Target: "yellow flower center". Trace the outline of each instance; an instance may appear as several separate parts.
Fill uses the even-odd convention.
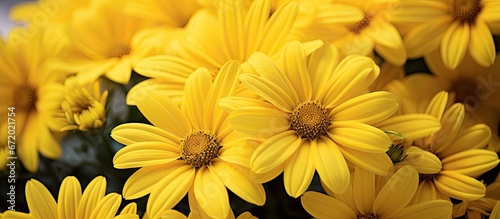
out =
[[[116,44],[111,46],[108,51],[106,55],[108,58],[118,57],[118,58],[129,54],[131,49],[129,45],[124,43],[122,44]]]
[[[36,103],[38,99],[37,95],[37,91],[34,87],[27,85],[23,85],[14,90],[14,95],[13,99],[14,101],[14,107],[17,109],[27,112],[31,111],[36,110]]]
[[[481,0],[452,0],[451,3],[451,13],[454,19],[459,21],[463,23],[474,23],[478,14],[479,14],[482,8],[481,5]]]
[[[378,217],[372,213],[368,215],[361,215],[356,218],[360,219],[377,219]]]
[[[350,25],[348,25],[348,29],[352,32],[356,34],[358,34],[365,28],[369,25],[371,18],[371,16],[365,15],[365,17],[360,21],[354,24]]]
[[[294,109],[290,117],[291,129],[297,132],[297,134],[303,138],[306,138],[312,140],[322,135],[326,135],[328,127],[330,126],[330,121],[328,116],[328,112],[324,106],[314,101],[308,101],[300,104]]]
[[[94,93],[92,94],[87,87],[81,86],[68,86],[66,95],[64,97],[61,103],[61,107],[65,114],[66,118],[69,122],[69,126],[63,128],[62,130],[68,130],[79,129],[83,131],[87,131],[94,128],[98,128],[103,125],[106,117],[105,104],[107,96],[107,90],[101,95],[99,94],[100,90],[98,83],[94,83]]]
[[[182,160],[196,168],[209,164],[214,158],[218,156],[218,152],[221,146],[214,135],[208,131],[197,131],[187,135],[183,140],[181,140],[180,148]]]

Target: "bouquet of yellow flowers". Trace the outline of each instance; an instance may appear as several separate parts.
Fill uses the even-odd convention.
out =
[[[136,0],[39,0],[15,5],[10,11],[10,19],[18,23],[0,42],[0,158],[1,198],[0,219],[121,218],[324,218],[344,219],[411,218],[500,218],[499,132],[500,110],[500,0]]]

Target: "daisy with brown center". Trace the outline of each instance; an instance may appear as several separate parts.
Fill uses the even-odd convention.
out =
[[[6,211],[2,216],[3,219],[62,219],[67,218],[90,219],[96,218],[105,219],[121,219],[119,218],[140,219],[136,213],[137,207],[135,203],[131,203],[124,207],[117,217],[115,216],[120,206],[122,199],[121,195],[114,193],[105,194],[106,190],[106,179],[101,176],[96,177],[90,182],[82,193],[81,185],[77,178],[68,175],[63,181],[60,187],[57,202],[52,196],[49,190],[41,183],[35,179],[29,180],[26,185],[26,199],[30,213],[25,213],[14,211]]]
[[[293,41],[285,46],[279,61],[275,61],[261,53],[256,53],[249,58],[248,64],[253,73],[240,75],[240,79],[243,85],[260,96],[263,100],[241,97],[230,97],[221,101],[222,107],[231,112],[229,121],[235,130],[266,140],[258,146],[250,161],[250,166],[254,174],[254,180],[261,182],[269,181],[284,171],[284,183],[287,193],[293,197],[298,197],[307,189],[316,170],[327,187],[336,192],[343,192],[349,184],[350,175],[346,160],[371,172],[382,175],[386,174],[392,163],[385,153],[392,140],[381,130],[371,126],[391,116],[397,109],[396,97],[388,92],[380,92],[368,93],[368,87],[378,76],[379,68],[370,58],[354,55],[340,60],[336,49],[328,43],[307,57],[303,48],[299,42]]]
[[[445,66],[450,69],[456,69],[463,59],[465,54],[469,54],[475,62],[481,66],[486,67],[490,66],[494,63],[496,54],[492,34],[496,35],[500,34],[500,4],[494,0],[438,0],[434,1],[422,0],[401,0],[399,10],[393,12],[392,22],[401,27],[404,34],[404,41],[409,57],[414,58],[425,56],[434,51],[438,50]]]
[[[442,168],[439,172],[431,174],[420,174],[420,184],[414,200],[416,202],[438,198],[447,199],[451,197],[456,199],[470,201],[483,197],[485,194],[485,186],[475,178],[496,166],[499,161],[495,152],[484,149],[490,138],[491,133],[488,127],[484,124],[467,124],[465,121],[465,114],[464,105],[460,103],[453,103],[453,99],[450,99],[447,92],[443,91],[433,96],[427,103],[427,107],[419,113],[425,113],[434,116],[441,124],[441,130],[429,136],[414,141],[414,145],[424,150],[437,156],[442,164]],[[415,101],[410,98],[400,99],[402,105]],[[419,109],[412,110],[419,112]],[[392,91],[397,93],[397,90]]]
[[[135,105],[135,89],[143,87],[150,89],[163,90],[168,91],[167,95],[178,102],[182,99],[182,91],[187,78],[197,67],[206,67],[214,77],[223,64],[230,60],[237,60],[244,63],[253,52],[259,51],[267,55],[275,56],[288,40],[287,37],[294,22],[298,11],[298,3],[290,1],[279,5],[273,13],[271,13],[272,7],[271,0],[255,0],[249,6],[246,0],[221,0],[213,2],[217,3],[216,11],[208,9],[199,11],[191,18],[190,25],[195,26],[189,36],[179,43],[182,47],[177,54],[154,56],[140,60],[135,69],[139,74],[152,78],[136,85],[128,94],[127,103]],[[317,48],[320,42],[312,43],[311,48]]]
[[[466,215],[467,218],[476,219],[480,219],[490,215],[494,209],[496,204],[500,201],[500,177],[497,177],[497,181],[490,184],[486,187],[486,193],[485,197],[472,201],[464,201],[461,203],[453,205],[453,217],[460,217]],[[489,218],[495,218],[494,216]]]
[[[0,103],[0,118],[2,122],[7,122],[8,111],[16,115],[10,117],[15,120],[16,153],[24,166],[30,172],[38,171],[39,152],[44,156],[56,160],[61,154],[61,149],[58,141],[52,133],[53,127],[57,127],[57,123],[54,119],[58,103],[58,85],[66,75],[53,71],[50,60],[60,53],[65,42],[59,38],[59,30],[48,27],[35,33],[32,39],[27,41],[17,37],[25,30],[19,28],[13,29],[9,34],[7,42],[0,40],[0,75],[3,79],[0,83],[0,92],[2,96]]]
[[[389,13],[396,5],[396,1],[360,0],[332,0],[316,5],[317,9],[310,10],[313,14],[303,20],[313,20],[307,26],[301,27],[296,31],[301,39],[321,39],[332,42],[342,52],[347,55],[353,54],[370,55],[375,51],[385,60],[394,65],[402,66],[406,60],[406,53],[402,38],[395,26],[390,21],[390,17]]]
[[[417,189],[418,183],[418,173],[412,166],[404,166],[393,175],[381,188],[377,188],[376,176],[358,167],[355,168],[353,179],[348,188],[344,193],[340,194],[326,190],[329,196],[316,192],[306,192],[301,198],[302,204],[306,211],[316,218],[320,219],[327,218],[350,219],[372,219],[385,218],[389,219],[412,218],[419,218],[438,219],[451,217],[452,209],[452,203],[445,200],[431,200],[415,204],[409,204]]]
[[[197,69],[187,80],[183,103],[180,108],[170,99],[166,97],[164,92],[146,89],[142,90],[142,99],[137,99],[137,106],[142,113],[153,125],[135,123],[123,124],[113,129],[111,136],[120,143],[127,145],[116,153],[113,160],[115,168],[140,168],[126,182],[123,189],[125,199],[134,199],[150,194],[147,206],[147,214],[152,218],[158,218],[162,212],[172,208],[188,193],[191,208],[198,204],[201,210],[211,218],[226,218],[230,211],[227,188],[246,201],[258,205],[263,205],[265,201],[265,193],[261,184],[255,183],[250,179],[249,160],[257,142],[236,132],[229,126],[226,113],[215,104],[219,99],[234,94],[239,83],[237,79],[239,67],[236,61],[230,61],[222,67],[213,83],[211,73],[205,68]]]

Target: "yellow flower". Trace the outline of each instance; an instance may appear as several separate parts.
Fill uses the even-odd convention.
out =
[[[422,218],[434,219],[447,218],[451,217],[452,209],[452,203],[444,200],[431,200],[415,204],[409,204],[417,189],[419,177],[417,171],[410,166],[404,166],[393,175],[381,188],[377,188],[376,176],[358,167],[355,167],[354,176],[346,192],[339,194],[335,194],[327,190],[329,196],[316,192],[306,192],[301,198],[302,204],[305,210],[317,219],[328,218],[349,218],[353,219],[362,218]]]
[[[350,173],[345,159],[372,172],[382,175],[386,175],[392,163],[385,153],[392,140],[382,131],[371,126],[391,116],[397,109],[396,96],[386,91],[368,93],[368,87],[378,76],[379,68],[370,58],[354,55],[339,61],[337,50],[328,43],[312,53],[310,57],[306,58],[304,50],[299,42],[293,41],[285,46],[280,60],[276,63],[270,58],[261,53],[257,53],[251,56],[248,61],[255,74],[241,74],[240,81],[248,88],[265,100],[241,97],[224,99],[220,102],[228,111],[232,111],[229,120],[235,130],[261,138],[266,139],[256,150],[251,159],[250,164],[252,170],[255,174],[254,179],[260,182],[269,181],[284,171],[284,182],[286,191],[290,196],[297,197],[307,190],[316,170],[324,183],[333,191],[342,192],[347,188]]]
[[[484,149],[491,136],[491,132],[487,126],[483,124],[466,124],[464,105],[460,103],[453,103],[452,99],[449,99],[447,92],[443,91],[433,96],[427,103],[427,107],[422,110],[416,108],[410,111],[414,112],[425,113],[434,116],[441,124],[441,130],[429,136],[414,141],[414,145],[426,151],[425,153],[432,153],[438,157],[442,165],[442,169],[438,172],[429,174],[421,174],[419,187],[414,202],[417,202],[439,198],[446,199],[452,198],[469,201],[483,197],[485,193],[485,186],[480,182],[474,178],[495,167],[499,161],[495,152]],[[403,105],[409,102],[415,102],[411,98],[401,99]],[[422,106],[424,102],[417,105]],[[426,87],[430,85],[425,84]]]
[[[39,1],[32,2],[32,1],[20,3],[14,6],[10,12],[10,18],[15,21],[27,21],[34,24],[34,28],[43,26],[47,25],[60,24],[69,24],[76,13],[80,10],[88,6],[94,0],[37,0]]]
[[[142,50],[135,51],[139,46],[139,42],[134,38],[137,34],[144,26],[143,21],[125,14],[121,10],[117,10],[119,1],[111,1],[106,4],[105,3],[92,5],[83,12],[78,14],[69,28],[69,36],[71,42],[67,52],[63,57],[63,62],[60,64],[70,71],[77,72],[78,80],[83,84],[90,83],[96,80],[103,75],[109,79],[117,83],[126,84],[130,79],[133,64],[135,59],[142,58],[144,54]]]
[[[121,212],[119,216],[115,216],[120,205],[122,199],[121,195],[114,193],[105,194],[106,190],[106,179],[101,176],[96,177],[90,182],[82,194],[80,182],[74,176],[68,176],[63,181],[59,190],[57,201],[53,198],[49,190],[41,183],[35,179],[27,181],[25,193],[28,206],[30,213],[25,213],[14,211],[5,211],[2,218],[9,219],[16,219],[20,218],[31,219],[52,219],[75,218],[83,219],[98,218],[102,219],[123,218],[139,218],[136,212],[137,207],[135,203],[128,204]]]
[[[64,45],[64,41],[59,38],[58,30],[51,28],[42,30],[27,38],[19,38],[25,30],[17,28],[10,32],[6,44],[0,39],[0,76],[2,80],[0,84],[0,92],[2,96],[0,103],[0,118],[2,122],[7,121],[7,112],[12,112],[16,115],[11,117],[15,120],[16,142],[16,153],[26,169],[31,172],[36,172],[38,168],[39,152],[44,156],[53,159],[59,158],[61,154],[61,149],[58,141],[51,132],[51,128],[56,126],[54,118],[55,111],[58,107],[57,88],[58,84],[65,75],[55,71],[51,68],[50,59],[56,56]]]
[[[486,188],[486,193],[485,197],[473,201],[467,202],[469,201],[464,201],[461,203],[453,205],[453,216],[458,217],[462,216],[466,214],[468,218],[472,218],[472,219],[476,218],[480,219],[484,216],[490,216],[490,214],[494,209],[495,206],[500,199],[500,175],[498,175],[496,181],[490,184]],[[494,216],[489,218],[495,218]]]
[[[405,29],[404,41],[409,57],[414,58],[427,55],[435,50],[439,50],[445,66],[450,69],[456,69],[467,53],[471,55],[472,59],[481,66],[486,67],[492,65],[495,60],[496,53],[492,34],[496,35],[500,34],[500,6],[495,0],[437,0],[433,1],[423,0],[401,0],[398,9],[394,11],[391,21]]]
[[[150,194],[146,210],[151,218],[158,218],[161,213],[173,207],[188,193],[190,203],[197,203],[206,214],[213,218],[226,218],[230,211],[227,188],[243,199],[254,204],[263,205],[265,201],[265,193],[262,185],[251,181],[249,167],[249,159],[255,148],[256,142],[233,131],[226,119],[227,114],[215,105],[220,98],[235,94],[237,85],[238,65],[235,61],[230,61],[222,67],[214,82],[210,73],[205,67],[197,70],[188,78],[183,103],[180,108],[170,99],[164,96],[164,92],[145,89],[140,91],[143,97],[137,100],[137,106],[142,113],[153,125],[134,123],[124,124],[113,129],[111,136],[120,143],[127,145],[116,153],[113,160],[115,168],[141,168],[127,180],[123,189],[125,199],[134,199]],[[190,204],[192,209],[194,204]]]
[[[106,119],[106,113],[105,109],[108,92],[106,91],[102,92],[98,81],[82,85],[81,86],[75,77],[66,78],[64,90],[63,89],[64,98],[61,102],[61,108],[63,111],[66,120],[64,126],[60,128],[61,131],[74,130],[88,131],[91,129],[95,129],[101,127],[104,123]]]
[[[187,78],[197,67],[206,67],[215,76],[223,64],[230,60],[246,61],[249,56],[256,51],[272,56],[276,54],[287,41],[287,37],[297,14],[298,7],[296,2],[288,2],[278,6],[276,10],[271,15],[271,0],[255,0],[248,7],[245,0],[221,0],[217,2],[216,13],[208,9],[202,10],[195,14],[190,22],[195,27],[188,37],[179,43],[184,45],[176,55],[164,55],[149,57],[140,61],[134,69],[140,74],[152,78],[136,85],[129,93],[127,99],[127,104],[135,104],[134,90],[144,87],[159,90],[168,90],[167,95],[171,97],[177,102],[182,99],[182,91]]]
[[[0,170],[4,170],[10,171],[9,166],[7,166],[8,162],[9,162],[8,157],[14,155],[10,155],[9,143],[8,141],[13,139],[9,139],[8,130],[8,122],[4,122],[0,123]],[[13,144],[11,143],[11,145],[15,145]]]
[[[392,64],[400,66],[404,64],[406,60],[406,53],[402,38],[395,26],[390,21],[389,12],[396,6],[395,1],[361,0],[330,0],[317,5],[318,9],[310,11],[314,12],[312,24],[305,28],[301,28],[300,34],[307,38],[318,38],[332,42],[342,52],[347,55],[353,54],[368,55],[372,55],[374,50],[383,58]]]
[[[146,20],[151,23],[165,27],[184,27],[188,22],[190,18],[200,7],[198,0],[175,1],[175,0],[168,1],[158,0],[130,0],[125,2],[125,12],[131,16]]]
[[[497,202],[490,216],[491,219],[499,219],[500,217],[500,201],[497,201]]]

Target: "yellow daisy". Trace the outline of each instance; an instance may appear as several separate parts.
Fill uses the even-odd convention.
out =
[[[278,65],[270,58],[261,53],[257,53],[251,56],[248,61],[255,74],[244,74],[240,76],[241,83],[265,100],[240,97],[224,99],[221,103],[230,113],[229,121],[235,130],[266,140],[258,146],[250,161],[251,170],[255,173],[254,179],[259,182],[267,182],[283,172],[285,188],[289,196],[298,197],[307,189],[316,170],[327,187],[336,192],[342,192],[347,188],[350,175],[346,159],[359,166],[377,174],[386,175],[392,163],[385,153],[392,140],[382,131],[371,126],[391,116],[397,109],[396,96],[386,91],[368,93],[368,86],[375,80],[379,73],[379,68],[370,58],[356,55],[339,60],[337,50],[328,43],[312,53],[310,57],[306,57],[300,42],[294,41],[286,45]]]
[[[500,199],[500,175],[498,175],[496,181],[490,184],[486,188],[486,193],[485,197],[472,201],[464,201],[461,203],[453,205],[453,217],[460,217],[464,215],[468,218],[475,219],[475,218],[480,219],[490,215],[490,213],[494,210],[495,206]],[[494,218],[493,216],[489,218]]]
[[[68,70],[73,72],[77,72],[78,79],[82,84],[91,83],[96,80],[102,75],[113,81],[118,83],[125,84],[129,82],[132,71],[132,66],[135,60],[144,56],[143,50],[135,51],[139,46],[139,41],[135,39],[136,33],[144,27],[144,22],[136,18],[128,16],[122,11],[117,9],[120,2],[116,1],[108,1],[107,4],[95,4],[85,10],[84,13],[79,13],[74,19],[68,31],[71,42],[67,52],[62,57],[64,58],[60,64]]]
[[[276,10],[271,15],[271,0],[255,0],[248,7],[245,0],[221,0],[216,2],[218,6],[216,12],[208,9],[199,11],[193,18],[197,22],[191,22],[196,27],[190,35],[179,43],[185,45],[176,55],[164,55],[149,57],[140,61],[134,69],[140,74],[153,78],[137,84],[129,93],[127,99],[127,104],[135,104],[135,89],[144,87],[157,90],[169,90],[166,94],[176,101],[182,99],[182,91],[187,78],[197,67],[206,67],[215,76],[223,64],[230,60],[246,61],[251,54],[258,51],[271,56],[276,55],[287,41],[287,37],[294,22],[298,11],[298,6],[296,2],[291,1],[278,6]],[[319,43],[313,43],[315,47]]]
[[[500,74],[496,73],[500,70],[500,57],[496,58],[494,64],[486,68],[478,65],[468,56],[465,57],[463,62],[454,70],[447,69],[443,64],[438,53],[432,53],[426,61],[430,69],[437,76],[433,77],[420,77],[413,79],[421,81],[417,83],[427,83],[440,90],[447,90],[455,96],[455,101],[463,103],[466,110],[466,119],[487,124],[490,128],[493,134],[488,146],[491,149],[497,152],[500,152],[500,141],[498,129],[498,123],[500,123],[500,114],[498,113],[500,109],[500,90],[497,88],[500,84]]]
[[[444,64],[448,69],[456,69],[467,53],[471,55],[472,59],[481,66],[488,67],[494,63],[496,54],[492,34],[500,35],[500,4],[494,0],[438,0],[434,1],[422,0],[401,0],[398,9],[394,11],[392,18],[392,22],[408,30],[404,37],[404,41],[409,57],[414,58],[427,55],[435,50],[439,50]]]
[[[158,218],[161,213],[173,207],[188,193],[190,203],[197,203],[206,214],[213,218],[226,218],[230,211],[227,188],[246,201],[259,205],[263,205],[265,201],[265,193],[262,185],[252,181],[250,177],[249,160],[257,142],[234,131],[226,120],[227,114],[215,104],[221,98],[233,95],[238,84],[237,76],[239,71],[237,62],[231,61],[221,67],[222,68],[212,84],[212,74],[205,68],[198,69],[188,78],[183,103],[180,108],[170,99],[164,96],[164,92],[144,89],[142,99],[138,99],[137,106],[142,113],[153,125],[134,123],[124,124],[113,129],[111,136],[120,143],[128,145],[116,153],[113,160],[115,168],[141,168],[126,181],[123,190],[125,199],[134,199],[150,194],[147,206],[148,215],[152,218]],[[194,204],[190,204],[192,209]]]
[[[2,218],[7,219],[57,219],[70,218],[89,219],[93,218],[106,219],[118,219],[129,218],[129,219],[140,218],[136,213],[137,207],[135,203],[130,203],[120,212],[119,216],[115,216],[121,203],[122,198],[121,195],[114,193],[105,194],[106,190],[106,179],[101,176],[94,178],[87,186],[83,193],[78,179],[72,176],[68,176],[63,181],[59,190],[57,201],[53,198],[49,190],[41,183],[35,179],[29,180],[26,185],[26,198],[30,212],[26,213],[15,211],[5,211]]]
[[[26,169],[31,172],[36,172],[38,168],[39,152],[44,156],[53,159],[59,158],[61,151],[58,140],[52,135],[51,128],[57,125],[55,120],[53,120],[55,111],[58,107],[57,88],[58,84],[65,75],[52,70],[49,60],[59,54],[64,44],[64,40],[60,40],[59,30],[51,28],[37,32],[28,40],[20,40],[19,36],[24,29],[16,28],[9,34],[6,44],[0,39],[0,76],[2,80],[0,84],[0,92],[2,96],[0,103],[0,118],[2,122],[7,121],[7,113],[9,109],[14,113],[16,136],[16,154]]]
[[[211,218],[202,211],[193,212],[193,210],[189,215],[189,217],[187,217],[181,213],[175,210],[167,210],[162,213],[160,218],[163,219],[180,219],[197,218],[198,219]],[[256,219],[258,218],[254,216],[250,213],[248,212],[244,212],[237,217],[236,218],[232,211],[228,214],[227,219]],[[143,219],[147,219],[146,215]]]
[[[427,102],[427,107],[419,113],[425,113],[436,117],[441,124],[441,130],[429,136],[414,141],[415,146],[434,154],[438,157],[442,165],[442,169],[439,172],[431,174],[421,174],[419,187],[414,201],[417,202],[439,198],[446,199],[452,198],[469,201],[481,198],[485,195],[485,186],[480,182],[474,178],[495,167],[499,161],[496,153],[488,150],[484,149],[490,138],[491,134],[490,129],[484,124],[466,124],[465,119],[465,112],[464,105],[460,103],[454,103],[453,99],[450,99],[447,92],[443,91],[433,96],[431,100]],[[414,100],[408,99],[401,99],[403,105]],[[396,93],[399,91],[392,91]]]
[[[419,177],[417,171],[410,166],[405,166],[396,172],[381,188],[377,188],[376,176],[358,167],[355,168],[353,180],[346,192],[339,194],[334,194],[330,191],[328,192],[329,196],[316,192],[306,192],[300,199],[305,210],[317,219],[328,218],[350,219],[367,218],[382,218],[393,219],[408,218],[419,218],[438,219],[451,217],[452,209],[452,203],[445,200],[431,200],[415,204],[409,204],[417,189]]]

